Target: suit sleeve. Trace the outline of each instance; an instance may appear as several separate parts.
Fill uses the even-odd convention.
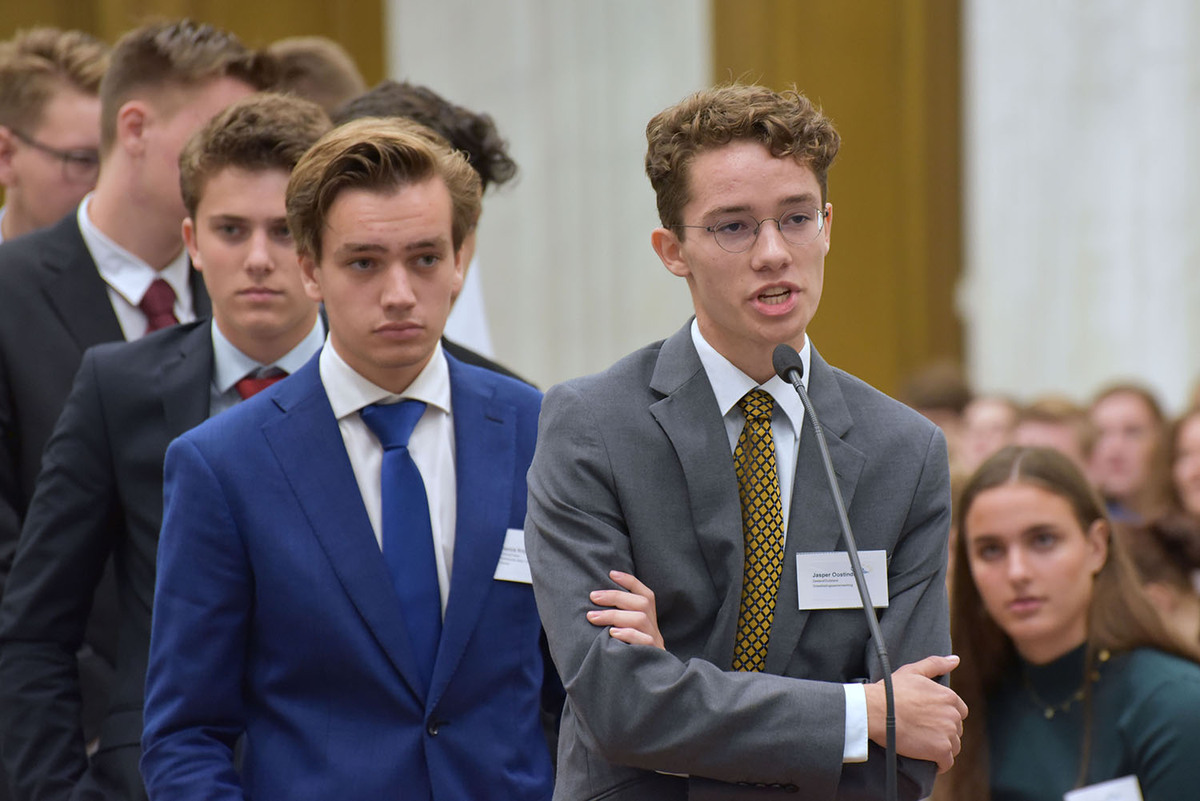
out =
[[[945,439],[939,429],[933,428],[929,432],[919,477],[903,529],[889,558],[889,606],[880,612],[879,621],[893,670],[931,655],[951,654],[945,575],[951,511],[949,473]],[[841,791],[847,797],[871,798],[872,787],[876,794],[882,792],[884,749],[871,742],[868,762],[845,766]],[[901,790],[915,793],[913,798],[924,798],[931,792],[936,773],[936,764],[900,757]],[[883,672],[872,640],[866,647],[871,681],[881,680]],[[913,785],[902,783],[906,776]]]
[[[4,730],[3,757],[16,798],[66,798],[87,767],[81,723],[81,689],[76,654],[83,640],[93,594],[120,527],[117,517],[112,457],[91,358],[84,362],[46,451],[37,489],[28,511],[0,611],[0,729]]]
[[[13,393],[10,386],[9,367],[5,362],[7,358],[4,348],[0,345],[0,596],[2,596],[13,562],[22,520],[20,494],[18,444]]]
[[[244,795],[234,764],[234,747],[246,724],[242,687],[254,586],[246,550],[220,481],[196,445],[186,437],[171,443],[165,461],[164,520],[159,542],[156,585],[146,690],[142,770],[148,794],[157,801],[180,799],[242,799]]]
[[[558,386],[547,392],[542,410],[537,448],[529,476],[530,501],[526,526],[527,547],[540,614],[582,739],[611,763],[731,782],[800,784],[816,798],[834,797],[842,766],[845,695],[841,685],[765,674],[725,672],[704,659],[681,660],[668,651],[621,643],[586,621],[589,590],[610,586],[609,569],[637,572],[602,428],[596,424],[583,397],[570,386]],[[653,532],[632,532],[632,536],[653,537]]]

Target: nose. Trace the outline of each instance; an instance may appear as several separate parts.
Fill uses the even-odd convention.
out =
[[[410,276],[407,269],[402,264],[391,264],[384,272],[381,299],[382,305],[386,308],[408,309],[416,304],[416,297]]]
[[[1009,549],[1007,556],[1007,571],[1010,582],[1019,583],[1025,580],[1028,576],[1028,567],[1027,556],[1022,548],[1018,547],[1013,547]]]
[[[782,235],[777,219],[766,219],[760,222],[755,241],[751,249],[752,257],[752,265],[757,269],[777,269],[791,263],[792,254],[787,242]]]
[[[256,229],[251,236],[245,264],[247,271],[253,275],[261,277],[273,271],[274,265],[269,246],[269,235],[265,230]]]

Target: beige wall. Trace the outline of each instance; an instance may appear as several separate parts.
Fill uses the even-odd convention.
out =
[[[826,283],[820,310],[809,333],[827,359],[891,393],[911,369],[938,357],[959,358],[962,336],[953,301],[962,254],[961,223],[959,0],[897,0],[890,2],[799,3],[792,0],[713,0],[714,81],[735,77],[784,89],[793,84],[830,114],[843,137],[842,150],[830,173],[830,200],[835,208],[832,249],[826,263]]]

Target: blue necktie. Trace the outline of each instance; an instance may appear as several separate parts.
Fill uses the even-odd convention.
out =
[[[428,501],[422,477],[408,450],[408,440],[426,406],[424,402],[408,400],[392,404],[376,404],[360,410],[361,418],[379,440],[384,449],[381,474],[383,556],[400,600],[401,608],[427,690],[441,635],[441,604]]]

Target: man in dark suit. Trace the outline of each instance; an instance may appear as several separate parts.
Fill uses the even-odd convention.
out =
[[[130,343],[109,343],[88,350],[50,442],[0,610],[0,728],[5,732],[3,756],[17,799],[145,798],[139,768],[143,694],[155,576],[155,559],[162,514],[162,466],[168,443],[180,434],[237,403],[273,375],[296,371],[319,349],[324,335],[315,303],[306,296],[286,219],[285,191],[290,172],[303,153],[332,125],[315,103],[264,93],[235,103],[190,140],[181,157],[181,182],[187,211],[182,233],[193,264],[203,275],[213,307],[213,318],[175,326]],[[120,630],[115,682],[95,755],[88,759],[80,723],[79,684],[71,656],[80,646],[94,590],[110,554],[116,567]]]
[[[479,214],[479,179],[462,156],[425,128],[397,121],[361,120],[336,129],[310,150],[293,173],[287,207],[310,297],[324,302],[331,333],[320,355],[293,377],[179,438],[167,451],[164,506],[146,697],[143,772],[151,799],[281,798],[324,801],[349,792],[360,798],[546,799],[551,794],[552,768],[539,714],[544,692],[558,685],[539,644],[540,627],[524,560],[521,530],[540,394],[528,385],[445,356],[439,338],[463,269],[463,242]],[[233,745],[245,736],[244,760],[239,771]]]
[[[560,739],[556,797],[630,799],[753,798],[800,789],[805,799],[879,799],[883,793],[884,716],[879,664],[852,583],[848,600],[829,582],[844,544],[812,430],[801,430],[803,408],[791,386],[775,375],[771,353],[782,342],[799,351],[812,400],[828,432],[834,466],[868,567],[877,583],[874,598],[888,600],[880,621],[896,671],[898,748],[902,761],[901,797],[915,799],[928,795],[937,766],[948,767],[958,749],[964,705],[934,678],[950,670],[947,606],[944,581],[950,504],[945,441],[933,424],[822,360],[805,335],[820,298],[833,209],[826,199],[826,173],[839,145],[833,126],[803,96],[737,85],[700,92],[656,116],[648,126],[647,172],[656,191],[663,227],[652,232],[652,245],[668,270],[688,282],[696,318],[671,337],[635,353],[598,375],[568,382],[547,392],[529,484],[528,557],[550,646],[569,692]]]
[[[48,228],[0,247],[0,595],[11,563],[22,519],[33,493],[43,451],[86,348],[105,341],[132,340],[173,322],[197,319],[210,313],[201,279],[190,270],[179,232],[185,212],[179,194],[176,162],[183,143],[201,125],[234,100],[262,87],[268,77],[262,62],[228,33],[186,21],[146,25],[123,36],[113,49],[109,68],[101,83],[101,169],[96,188],[74,213]]]

